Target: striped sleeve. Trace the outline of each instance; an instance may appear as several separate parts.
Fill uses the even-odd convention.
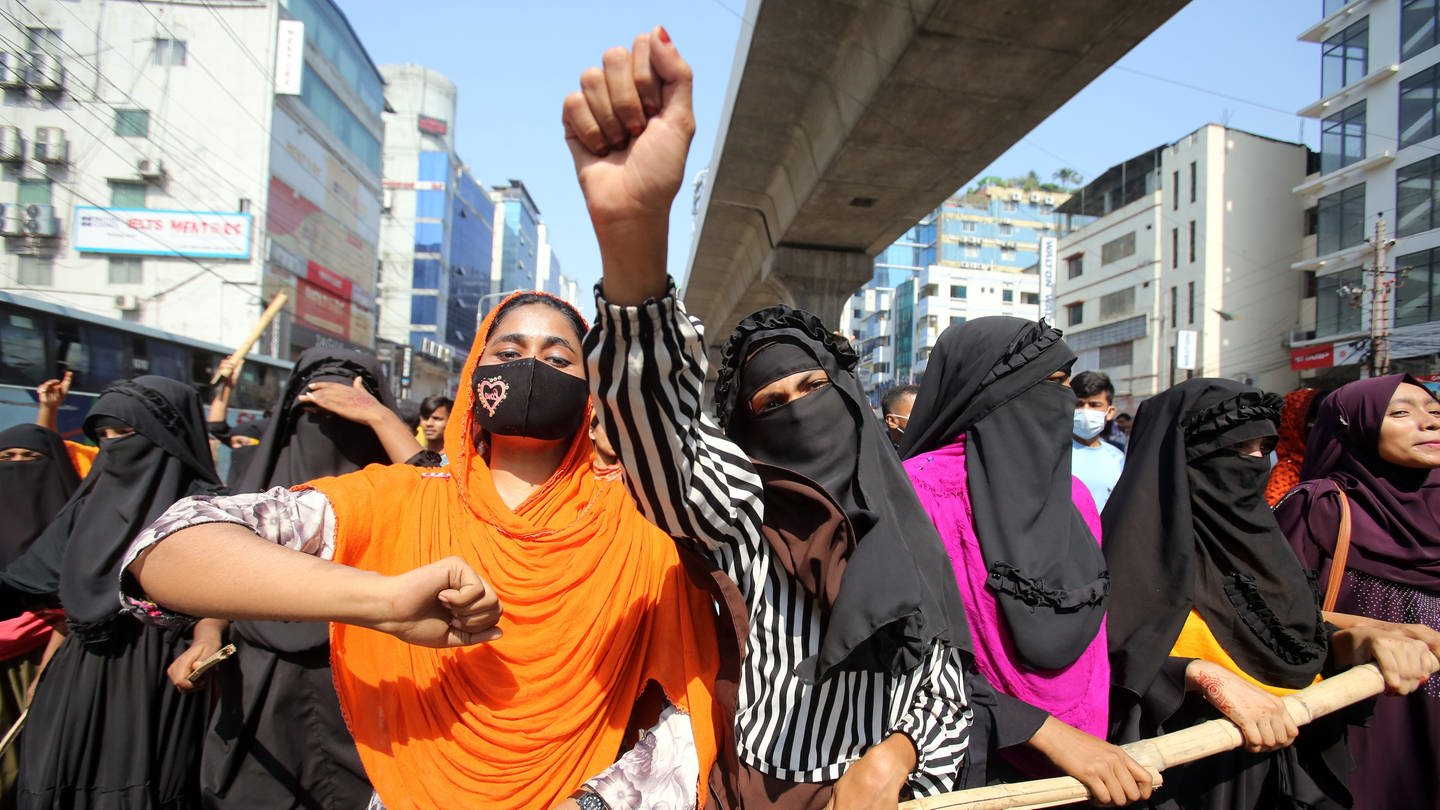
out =
[[[707,367],[702,325],[688,314],[676,299],[672,282],[666,297],[633,308],[606,303],[597,284],[597,322],[584,340],[592,394],[604,428],[619,456],[628,486],[645,516],[670,535],[700,542],[714,553],[748,558],[753,555],[763,517],[762,487],[759,477],[743,452],[722,434],[703,406],[703,388]]]
[[[959,650],[937,643],[915,669],[901,676],[894,685],[895,697],[890,706],[890,732],[908,735],[917,748],[917,766],[908,781],[915,796],[928,796],[958,789],[965,756],[969,746],[972,714],[963,686],[964,670]]]

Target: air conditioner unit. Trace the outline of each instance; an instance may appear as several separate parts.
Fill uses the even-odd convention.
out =
[[[44,238],[58,238],[60,234],[60,224],[53,205],[45,204],[31,204],[26,207],[25,213],[26,219],[24,227],[25,235]]]
[[[22,130],[16,126],[0,126],[0,161],[7,162],[16,162],[23,161],[25,156],[24,141]]]
[[[36,127],[33,148],[33,156],[35,160],[46,163],[65,163],[68,159],[68,142],[63,129],[56,127]]]
[[[23,87],[25,83],[27,60],[24,54],[13,52],[0,52],[0,87],[12,88],[17,87]]]
[[[1032,192],[1029,197],[1031,203],[1038,203],[1042,200],[1042,195],[1038,193]]]
[[[1055,205],[1056,201],[1054,195],[1050,195],[1045,197],[1043,201],[1045,205]]]
[[[165,167],[163,161],[157,158],[139,158],[136,163],[136,171],[143,178],[147,180],[159,180],[165,177],[166,173]]]
[[[1021,201],[1023,197],[1022,192],[1012,192],[1011,196],[1011,200],[1017,202]]]
[[[38,90],[48,92],[61,91],[64,86],[64,68],[58,57],[50,54],[36,52],[29,55],[26,84]]]
[[[26,221],[25,206],[14,203],[0,204],[0,235],[11,237],[23,235]]]
[[[140,301],[137,295],[131,294],[122,294],[114,296],[114,306],[118,309],[124,311],[133,311],[140,309]]]

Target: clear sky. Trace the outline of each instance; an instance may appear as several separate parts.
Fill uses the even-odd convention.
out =
[[[635,34],[662,23],[695,70],[697,132],[686,174],[692,179],[711,161],[745,7],[744,0],[627,0],[606,4],[557,0],[494,3],[489,0],[338,0],[376,63],[419,63],[448,75],[459,87],[456,149],[482,183],[500,184],[513,177],[525,182],[550,227],[550,237],[565,273],[582,282],[582,310],[591,311],[588,289],[599,276],[599,258],[559,123],[562,98],[578,85],[578,75],[612,45],[629,45]],[[1033,168],[1045,180],[1061,167],[1075,168],[1087,179],[1142,151],[1177,140],[1206,123],[1215,122],[1273,137],[1316,145],[1319,124],[1296,117],[1293,111],[1319,98],[1319,46],[1296,41],[1296,35],[1321,17],[1321,0],[1195,0],[981,174],[1020,175]],[[691,237],[690,194],[685,190],[672,213],[671,272],[683,278]]]

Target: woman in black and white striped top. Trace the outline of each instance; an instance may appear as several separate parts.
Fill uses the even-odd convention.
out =
[[[761,792],[765,803],[844,807],[893,807],[898,796],[935,794],[957,787],[966,757],[971,716],[965,693],[962,656],[969,639],[953,578],[931,575],[949,572],[943,549],[875,421],[861,411],[851,425],[828,423],[822,429],[845,437],[837,450],[856,479],[850,487],[815,481],[797,456],[761,468],[706,415],[701,395],[706,368],[702,328],[676,299],[664,263],[667,213],[679,185],[694,124],[690,108],[690,72],[661,28],[654,30],[625,55],[607,52],[604,71],[588,72],[564,106],[567,135],[601,248],[604,271],[598,318],[585,347],[597,407],[643,513],[669,533],[699,548],[740,586],[750,622],[736,721],[742,793]],[[839,391],[855,387],[853,376],[817,323],[789,310],[775,322],[757,323],[751,338],[773,328],[805,331],[811,367],[803,390],[792,373],[774,387],[744,382],[745,348],[729,370],[747,398],[734,409],[749,408],[756,399],[782,410],[833,384]],[[773,446],[777,435],[741,413],[747,451]],[[890,479],[902,486],[863,486]],[[887,455],[868,455],[874,441]]]

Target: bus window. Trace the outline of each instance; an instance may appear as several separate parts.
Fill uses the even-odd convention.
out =
[[[35,316],[13,312],[7,312],[0,316],[0,382],[31,387],[37,386],[48,378],[45,360],[45,340],[42,322]]]
[[[84,390],[97,392],[109,383],[134,376],[131,370],[124,334],[107,328],[85,325],[80,325],[81,344],[87,351],[88,367],[84,378],[75,381]]]
[[[248,410],[263,410],[269,407],[272,402],[266,396],[261,384],[262,372],[268,370],[255,363],[247,363],[242,367],[240,378],[232,396],[231,407]]]
[[[154,339],[145,339],[146,354],[149,364],[147,373],[166,377],[190,384],[194,382],[189,375],[191,371],[190,365],[189,350],[183,346]]]
[[[79,325],[73,321],[58,318],[55,324],[55,353],[58,375],[68,371],[75,375],[72,385],[72,390],[98,391],[100,385],[91,385],[89,378],[90,365],[88,349],[82,339]]]

